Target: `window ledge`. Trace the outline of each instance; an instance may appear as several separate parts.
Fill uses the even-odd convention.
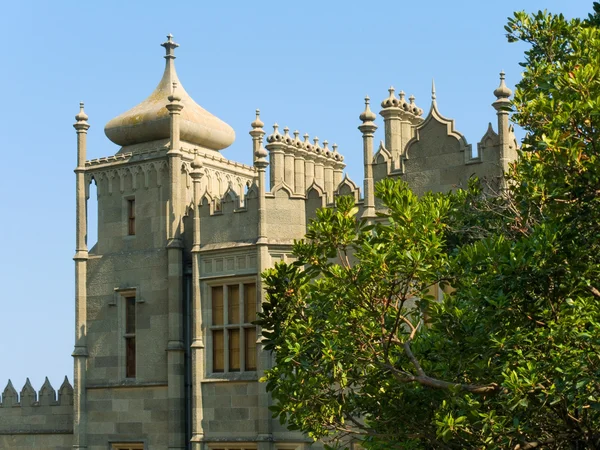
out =
[[[248,371],[246,372],[240,372],[218,373],[213,373],[209,374],[206,378],[202,380],[202,383],[214,383],[232,381],[258,381],[258,375],[256,371]]]

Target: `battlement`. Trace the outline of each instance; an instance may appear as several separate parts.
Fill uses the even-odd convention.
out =
[[[0,435],[31,434],[69,434],[73,432],[73,388],[66,377],[57,393],[47,378],[38,392],[35,391],[28,378],[18,394],[10,379],[3,391],[0,402]]]

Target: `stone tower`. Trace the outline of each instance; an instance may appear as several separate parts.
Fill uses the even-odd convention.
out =
[[[86,137],[90,126],[82,103],[74,125],[77,136],[76,196],[75,313],[74,385],[65,382],[57,394],[47,382],[37,394],[28,382],[19,395],[9,381],[0,401],[0,448],[35,448],[107,450],[173,449],[218,450],[304,450],[311,440],[280,425],[269,413],[270,399],[259,379],[272,362],[271,356],[261,348],[261,330],[252,324],[264,298],[260,273],[279,261],[290,261],[293,241],[304,236],[307,224],[319,207],[333,206],[338,195],[353,195],[362,217],[374,218],[379,207],[374,196],[374,183],[386,177],[403,178],[419,193],[464,186],[470,176],[499,177],[516,154],[516,140],[508,124],[509,92],[502,77],[493,105],[498,115],[498,134],[490,126],[474,152],[452,120],[440,115],[433,87],[431,107],[426,118],[412,96],[406,100],[403,91],[397,98],[393,87],[381,104],[385,139],[375,150],[376,117],[367,98],[359,122],[364,158],[364,196],[356,183],[342,174],[345,164],[336,144],[314,137],[274,125],[272,134],[266,136],[258,109],[250,130],[253,166],[247,166],[224,158],[219,152],[234,142],[234,129],[195,103],[182,86],[175,70],[175,42],[170,34],[164,44],[166,63],[161,81],[146,100],[107,123],[104,134],[120,148],[115,155],[86,161]],[[98,206],[98,243],[87,249],[87,201],[90,183],[96,183]]]

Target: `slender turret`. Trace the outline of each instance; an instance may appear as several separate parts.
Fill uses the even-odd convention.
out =
[[[361,132],[363,136],[364,170],[364,206],[363,217],[368,218],[375,218],[374,188],[373,171],[372,167],[373,153],[373,144],[374,134],[377,128],[374,122],[376,116],[371,110],[369,105],[370,101],[368,95],[365,99],[365,109],[358,118],[363,122],[358,128]]]
[[[83,101],[80,105],[80,111],[75,117],[77,121],[74,125],[77,135],[77,166],[75,170],[76,176],[76,253],[74,257],[75,265],[75,303],[76,307],[75,316],[75,347],[73,352],[74,366],[74,449],[81,449],[86,448],[86,431],[87,426],[86,413],[86,364],[88,353],[86,336],[87,332],[86,318],[87,314],[87,268],[88,252],[86,240],[87,230],[87,218],[86,207],[87,199],[85,181],[85,170],[87,138],[87,132],[90,126],[87,121],[88,117],[84,110]]]
[[[512,109],[510,98],[512,91],[505,85],[505,74],[502,70],[500,73],[500,84],[498,88],[493,91],[497,99],[492,105],[496,109],[498,118],[499,153],[500,151],[499,160],[503,171],[507,172],[509,163],[517,158],[516,149],[511,138],[509,123],[509,114]]]
[[[183,256],[183,245],[180,234],[180,229],[182,221],[182,190],[180,173],[182,164],[180,129],[180,115],[185,106],[181,103],[182,97],[178,90],[178,83],[173,81],[172,92],[168,97],[167,109],[170,117],[170,144],[167,154],[169,162],[170,184],[169,207],[169,225],[167,238],[168,278],[168,341],[167,348],[168,370],[169,424],[169,448],[185,448],[185,437],[183,432],[184,406],[184,356],[182,302]],[[174,49],[179,46],[172,39],[172,35],[168,35],[168,40],[161,45],[166,49],[166,58],[168,62],[174,59]]]
[[[204,343],[202,337],[202,307],[200,283],[200,254],[201,234],[200,213],[201,191],[201,179],[203,175],[203,163],[201,157],[197,154],[191,165],[192,169],[190,175],[193,182],[193,200],[194,208],[192,258],[192,300],[193,308],[192,343],[191,347],[192,355],[192,436],[191,441],[193,450],[200,450],[204,435],[202,424],[203,416],[202,393],[201,384],[204,377]]]

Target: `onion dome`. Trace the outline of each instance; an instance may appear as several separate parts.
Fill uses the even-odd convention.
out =
[[[148,98],[133,108],[108,122],[105,128],[105,134],[114,143],[123,146],[138,144],[158,140],[170,138],[170,121],[169,112],[165,106],[171,102],[180,103],[183,107],[180,113],[180,136],[181,140],[212,150],[221,150],[232,144],[235,139],[235,132],[230,126],[198,105],[189,95],[182,86],[175,71],[174,60],[174,49],[179,46],[173,40],[172,35],[167,35],[168,41],[161,44],[166,50],[166,64],[163,76],[158,85]],[[173,91],[173,82],[178,84],[177,92]]]
[[[363,123],[368,122],[372,122],[376,119],[376,115],[370,110],[369,102],[370,104],[370,99],[367,95],[365,98],[365,110],[360,114],[359,118]]]
[[[494,90],[494,95],[499,99],[504,98],[508,98],[512,95],[512,91],[506,86],[505,81],[505,74],[502,70],[502,72],[500,72],[500,83],[499,87]]]

